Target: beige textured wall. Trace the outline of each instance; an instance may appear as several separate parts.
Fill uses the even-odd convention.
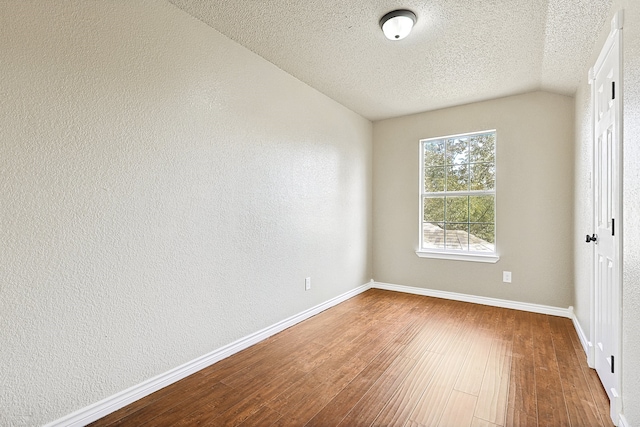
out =
[[[624,106],[623,175],[623,246],[623,304],[622,311],[623,323],[622,374],[623,412],[629,426],[640,426],[640,200],[640,176],[638,169],[640,162],[640,3],[636,0],[615,0],[609,14],[609,21],[617,10],[624,9],[623,51]],[[592,125],[590,114],[590,87],[587,80],[588,66],[584,71],[585,79],[581,82],[576,95],[576,190],[576,200],[575,225],[577,238],[591,231],[591,218],[585,209],[591,209],[591,193],[583,191],[588,187],[588,172],[591,168],[591,139],[587,133]],[[580,249],[575,252],[576,285],[575,290],[576,314],[581,325],[589,336],[590,310],[589,306],[591,251]],[[594,48],[590,67],[594,63],[606,39],[610,26],[608,21],[601,33],[600,40]]]
[[[574,218],[574,240],[575,244],[574,259],[574,311],[586,336],[590,337],[590,328],[589,315],[591,297],[590,292],[592,276],[592,270],[591,259],[593,251],[593,245],[585,243],[585,235],[593,233],[592,196],[592,156],[593,122],[591,118],[591,111],[592,107],[590,85],[585,81],[589,70],[585,70],[585,78],[575,96],[575,135],[576,139],[575,148],[575,169]]]
[[[374,277],[376,281],[561,307],[572,305],[573,285],[572,203],[573,193],[573,98],[542,92],[527,94],[381,121],[374,123]],[[495,264],[418,258],[414,252],[418,245],[419,201],[419,139],[490,129],[497,131],[497,245],[501,259]],[[502,284],[502,270],[512,271],[513,284]]]
[[[370,280],[371,144],[373,125],[164,1],[6,1],[0,1],[0,371],[0,426],[35,425],[52,421],[354,288]],[[312,276],[312,291],[304,291],[304,277]]]

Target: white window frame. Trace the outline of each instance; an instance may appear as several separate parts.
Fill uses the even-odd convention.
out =
[[[431,258],[464,261],[492,263],[496,263],[500,258],[498,254],[497,237],[497,145],[497,133],[496,129],[490,129],[488,130],[423,139],[419,141],[420,180],[419,183],[419,245],[416,251],[416,255],[422,258]],[[449,195],[463,196],[494,195],[494,252],[484,252],[457,250],[423,249],[424,229],[423,230],[424,207],[424,198],[435,195],[451,196]],[[472,136],[494,132],[496,140],[496,146],[494,146],[494,153],[496,176],[493,190],[450,191],[431,193],[425,192],[424,185],[424,143],[431,141]]]

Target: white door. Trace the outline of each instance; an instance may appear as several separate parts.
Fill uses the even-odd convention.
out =
[[[620,194],[621,118],[620,49],[619,31],[613,41],[606,44],[594,70],[594,123],[595,127],[594,156],[594,211],[595,235],[591,239],[595,244],[595,275],[594,279],[595,293],[595,341],[595,368],[610,399],[612,419],[617,423],[618,373],[620,366],[620,265],[620,237],[621,229]]]

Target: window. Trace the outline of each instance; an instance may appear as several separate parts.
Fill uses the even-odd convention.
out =
[[[421,140],[420,229],[420,247],[416,253],[420,256],[490,262],[497,262],[495,230],[496,182],[496,163],[495,158],[496,134],[494,130],[475,133]]]

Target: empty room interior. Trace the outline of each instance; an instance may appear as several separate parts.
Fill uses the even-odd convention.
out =
[[[331,0],[327,1],[251,0],[0,0],[0,426],[180,425],[581,426],[640,426],[640,3],[636,0]]]

